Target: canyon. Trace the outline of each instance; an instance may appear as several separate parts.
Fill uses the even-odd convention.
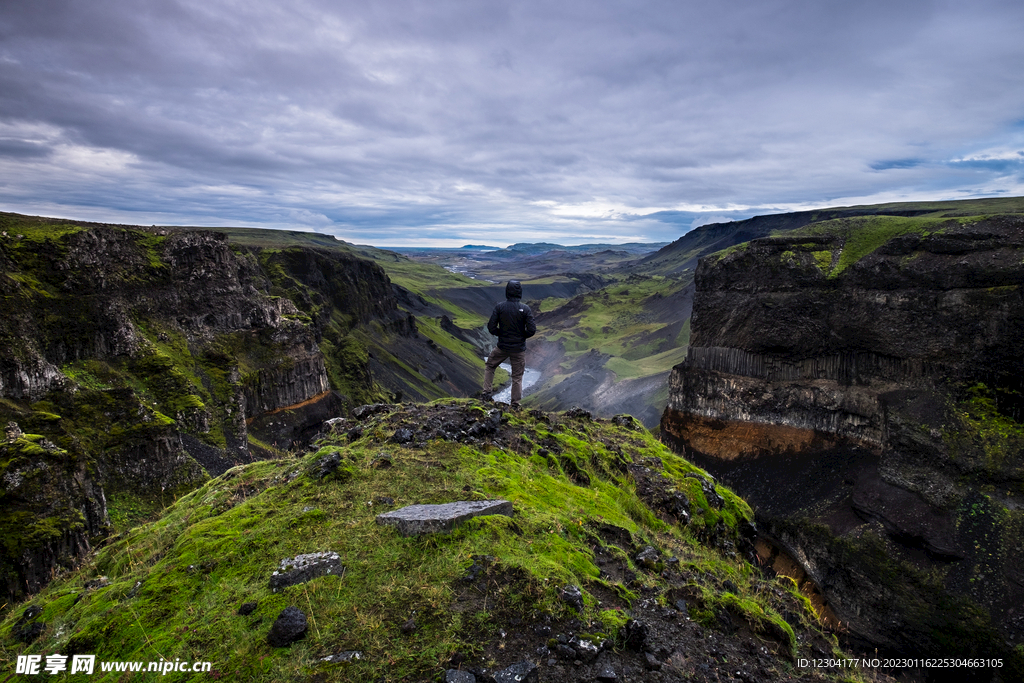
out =
[[[538,276],[523,285],[542,331],[529,345],[542,378],[526,400],[533,431],[516,431],[523,417],[505,416],[501,443],[468,443],[477,459],[506,446],[579,488],[602,478],[636,492],[665,524],[686,526],[676,495],[713,502],[714,485],[686,479],[648,490],[648,476],[670,458],[629,451],[639,425],[619,413],[632,413],[674,450],[729,485],[755,508],[761,571],[792,576],[847,648],[898,655],[1002,658],[1013,671],[1024,670],[1024,422],[1024,216],[1012,199],[845,208],[769,216],[699,228],[656,251],[573,253],[572,264],[595,272],[559,271],[560,253],[515,246],[526,255],[481,257],[489,277]],[[60,577],[78,577],[99,547],[111,563],[145,527],[198,489],[223,490],[234,501],[233,474],[312,457],[329,440],[359,466],[339,466],[337,510],[350,516],[346,477],[380,477],[398,443],[409,468],[434,467],[430,438],[470,439],[437,416],[460,410],[478,433],[474,403],[437,403],[477,392],[482,378],[481,352],[492,340],[480,329],[501,287],[444,270],[435,253],[416,257],[344,243],[326,235],[234,228],[218,230],[108,225],[0,214],[0,290],[7,310],[0,322],[0,421],[8,427],[1,445],[0,577],[8,602],[38,594]],[[572,449],[601,435],[609,461],[566,461],[550,444],[589,410],[623,433],[572,427]],[[732,518],[727,537],[714,526],[688,527],[685,533],[730,557],[749,530]],[[599,513],[580,507],[581,540],[601,547]],[[719,576],[712,601],[724,606],[729,583]],[[464,467],[453,450],[441,448],[452,473]],[[402,424],[363,416],[403,414],[412,411]],[[266,490],[282,496],[293,484],[276,480]],[[648,539],[665,530],[644,516]],[[441,425],[432,431],[417,423],[427,417]]]

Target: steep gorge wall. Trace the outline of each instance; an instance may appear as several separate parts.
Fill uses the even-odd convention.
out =
[[[172,376],[167,381],[187,396],[196,396],[212,381],[196,361],[208,351],[225,356],[220,347],[229,345],[233,358],[213,358],[210,364],[229,375],[220,379],[226,391],[212,391],[204,405],[173,406],[169,396],[162,406],[168,416],[199,434],[207,432],[211,421],[220,422],[224,408],[240,414],[271,410],[307,399],[328,389],[327,375],[317,343],[317,331],[298,319],[300,314],[289,298],[270,296],[271,283],[254,254],[234,253],[222,234],[194,231],[155,235],[129,230],[95,228],[70,234],[63,239],[20,245],[21,273],[6,273],[6,291],[19,313],[6,319],[2,333],[6,352],[3,357],[4,375],[13,378],[30,377],[35,381],[6,381],[1,391],[10,398],[35,400],[50,390],[75,384],[59,368],[87,361],[134,365],[144,384],[162,371]],[[262,381],[263,390],[244,391],[238,376],[240,371],[267,375],[278,384]],[[245,431],[235,431],[236,448],[245,450]],[[192,364],[181,378],[178,363]],[[18,286],[30,277],[35,287]]]
[[[1024,218],[1000,217],[952,220],[895,235],[874,236],[878,249],[863,249],[864,230],[877,229],[877,223],[759,240],[699,262],[689,358],[672,371],[669,405],[662,418],[663,438],[727,479],[758,508],[762,528],[803,564],[853,638],[870,646],[904,653],[1007,652],[1024,641],[1022,517],[1024,506],[1024,428],[1020,421],[1024,336]],[[867,253],[854,261],[849,255],[858,248]]]
[[[109,226],[76,227],[59,224],[0,241],[0,291],[6,312],[0,324],[0,416],[22,435],[0,443],[3,548],[0,576],[9,596],[37,590],[59,566],[71,563],[110,529],[110,514],[130,520],[138,500],[168,501],[236,463],[254,459],[250,449],[250,423],[261,415],[287,410],[289,434],[341,412],[344,398],[333,391],[322,346],[329,320],[343,319],[346,329],[379,317],[387,321],[399,315],[388,277],[378,266],[364,260],[299,248],[274,253],[280,261],[298,264],[290,292],[281,288],[283,273],[266,253],[231,247],[222,233],[148,230]],[[357,391],[373,396],[373,382],[364,368],[346,367]],[[313,318],[298,306],[317,304]]]

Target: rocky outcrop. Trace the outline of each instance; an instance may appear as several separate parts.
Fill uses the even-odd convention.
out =
[[[323,356],[316,345],[313,344],[305,348],[292,348],[280,364],[256,372],[243,387],[245,412],[247,417],[252,417],[284,407],[297,404],[328,391],[330,387]]]
[[[88,471],[87,464],[40,435],[24,434],[16,423],[9,423],[7,437],[0,445],[0,487],[7,516],[3,530],[5,557],[17,559],[17,565],[0,565],[0,581],[7,595],[36,591],[52,578],[55,568],[69,565],[91,549],[90,540],[103,533],[109,523],[105,495]]]
[[[40,397],[52,389],[62,387],[66,382],[66,378],[56,366],[37,356],[17,359],[12,357],[0,358],[0,395],[18,399],[31,399]]]
[[[392,284],[381,267],[369,260],[340,253],[308,248],[290,248],[268,255],[264,261],[269,272],[279,268],[284,275],[275,279],[275,286],[293,296],[297,305],[303,312],[330,314],[344,318],[349,326],[374,320],[389,320],[398,315],[398,305]],[[320,320],[317,325],[324,326],[327,320]]]
[[[1021,397],[1024,351],[1024,217],[997,217],[897,224],[882,217],[834,222],[783,237],[766,237],[701,260],[697,270],[691,344],[687,360],[672,371],[669,405],[662,418],[663,438],[732,484],[758,508],[761,528],[810,575],[849,634],[863,644],[903,654],[1006,653],[1024,640],[1019,628],[1024,591],[1019,569],[1024,559],[1019,541],[1024,485]]]

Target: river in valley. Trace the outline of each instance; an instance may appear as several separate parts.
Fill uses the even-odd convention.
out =
[[[535,384],[540,380],[541,371],[527,367],[524,372],[523,383],[523,392],[524,396],[528,393],[527,389]],[[511,403],[511,381],[510,383],[492,397],[494,401],[509,404]],[[502,363],[500,366],[511,374],[511,367],[509,363]]]

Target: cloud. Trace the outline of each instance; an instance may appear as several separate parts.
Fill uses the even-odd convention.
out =
[[[982,158],[989,150],[1020,149],[1024,7],[1014,2],[829,3],[750,0],[714,5],[655,0],[630,4],[596,1],[477,3],[451,0],[362,3],[329,1],[99,0],[93,3],[40,0],[6,6],[0,20],[0,202],[6,209],[96,218],[105,209],[120,222],[313,227],[355,241],[399,244],[403,240],[517,242],[556,234],[569,243],[628,237],[664,241],[713,218],[747,217],[751,210],[962,196],[965,191],[1022,193],[1024,184],[1006,177],[1013,159]]]
[[[870,168],[877,171],[881,171],[895,169],[907,169],[916,167],[923,164],[924,160],[917,158],[907,158],[905,159],[898,159],[874,162],[870,164]]]
[[[44,144],[35,141],[20,139],[0,138],[0,157],[4,157],[16,159],[39,157],[46,157],[50,155],[52,150]]]

